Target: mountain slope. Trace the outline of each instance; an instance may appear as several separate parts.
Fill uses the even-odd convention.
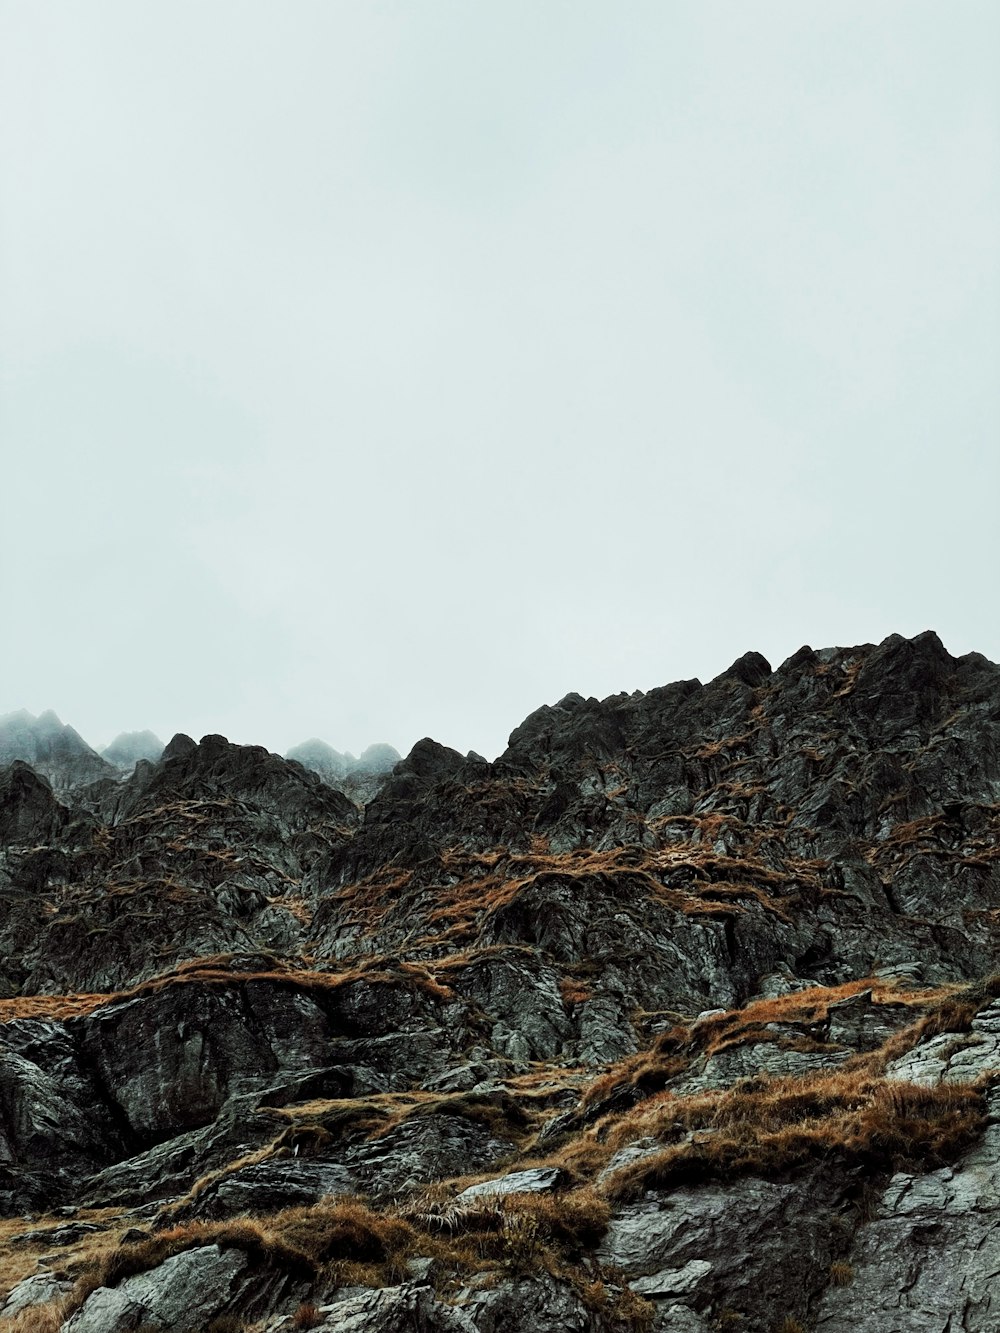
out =
[[[54,791],[22,763],[0,773],[0,1195],[13,1257],[6,1285],[34,1271],[53,1275],[13,1296],[46,1295],[23,1327],[124,1331],[141,1315],[155,1327],[278,1327],[472,1329],[823,1329],[994,1329],[1000,1318],[988,1257],[1000,1247],[1000,984],[993,981],[1000,945],[1000,669],[976,653],[953,659],[933,634],[846,649],[801,650],[778,669],[750,653],[718,678],[598,701],[572,695],[524,720],[495,764],[422,740],[362,807],[297,763],[217,737],[179,738],[97,802]],[[203,1305],[170,1313],[180,1271]],[[76,1212],[54,1263],[55,1206]]]

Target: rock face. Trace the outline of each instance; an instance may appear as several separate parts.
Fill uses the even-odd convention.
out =
[[[980,1143],[955,1165],[919,1176],[903,1172],[892,1177],[869,1224],[859,1231],[849,1254],[852,1276],[850,1286],[828,1288],[818,1305],[816,1327],[824,1333],[843,1333],[863,1327],[877,1333],[905,1329],[920,1333],[951,1327],[984,1330],[1000,1326],[1000,1292],[996,1282],[1000,1263],[1000,1090],[995,1089],[990,1098],[990,1122]],[[1000,1066],[992,1064],[994,1077]]]
[[[777,669],[750,652],[719,677],[599,701],[572,694],[525,719],[495,763],[422,740],[405,759],[376,746],[356,761],[313,741],[284,758],[216,736],[123,737],[100,758],[50,714],[0,720],[0,1222],[5,1254],[0,1330],[168,1330],[578,1330],[582,1333],[837,1330],[996,1332],[1000,1236],[1000,669],[976,653],[953,659],[933,634],[850,648],[800,651]]]

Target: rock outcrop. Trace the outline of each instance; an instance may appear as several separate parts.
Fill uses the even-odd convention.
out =
[[[4,1256],[0,1333],[317,1329],[489,1333],[511,1330],[808,1333],[996,1330],[1000,1225],[1000,669],[976,653],[953,659],[933,634],[846,649],[802,649],[776,670],[752,652],[718,677],[600,701],[571,694],[525,719],[495,763],[423,740],[402,760],[382,749],[340,773],[337,752],[278,756],[216,736],[121,748],[110,778],[56,721],[6,719],[0,737],[0,1041],[0,1227]]]

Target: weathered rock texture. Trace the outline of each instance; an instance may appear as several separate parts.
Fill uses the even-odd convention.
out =
[[[933,633],[848,649],[800,650],[777,670],[751,653],[718,678],[598,701],[571,695],[530,715],[494,764],[423,740],[390,770],[384,748],[353,762],[313,744],[287,759],[216,736],[175,738],[163,749],[123,737],[112,769],[51,715],[3,718],[0,727],[0,1086],[0,1333],[318,1329],[486,1333],[503,1330],[842,1331],[996,1333],[1000,1236],[1000,669],[977,654],[952,659]]]

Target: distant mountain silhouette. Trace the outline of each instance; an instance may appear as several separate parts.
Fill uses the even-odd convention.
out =
[[[101,751],[101,756],[121,770],[131,770],[139,760],[144,760],[154,762],[161,757],[164,747],[163,743],[155,734],[148,730],[121,733],[111,744]]]
[[[71,726],[63,724],[55,712],[49,710],[36,717],[25,709],[0,717],[0,766],[22,760],[47,779],[55,790],[67,790],[72,787],[116,776],[116,770],[90,747]]]

